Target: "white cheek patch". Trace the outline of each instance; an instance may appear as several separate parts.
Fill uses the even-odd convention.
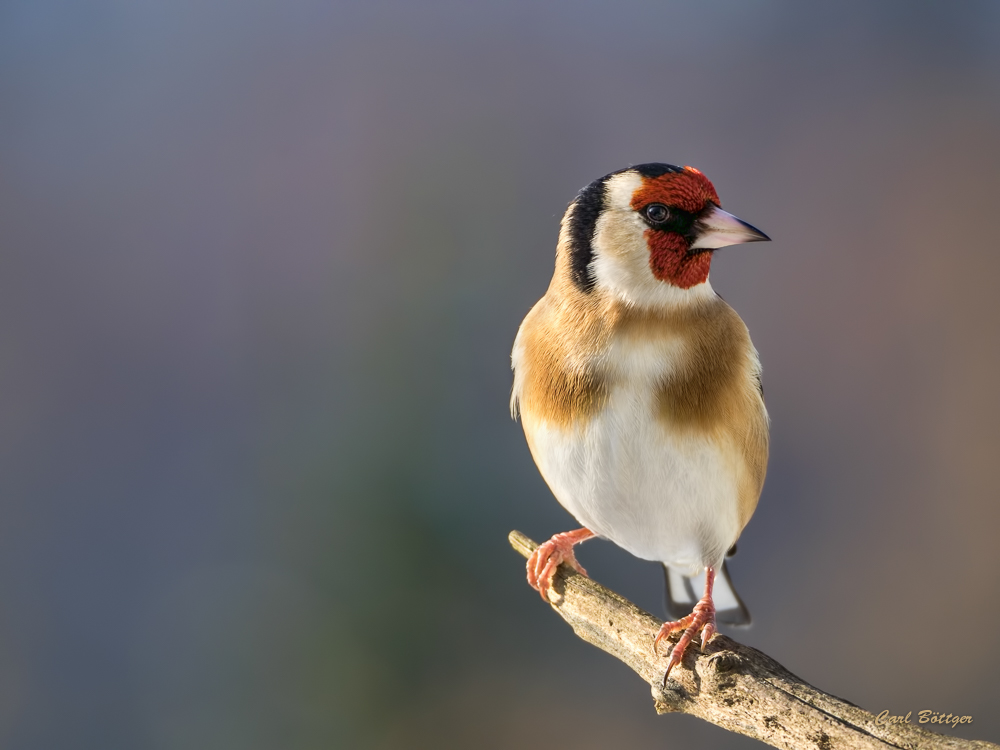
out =
[[[631,306],[652,308],[675,307],[714,297],[714,292],[707,280],[686,290],[659,279],[653,274],[649,261],[650,253],[645,236],[646,226],[634,211],[622,212],[605,210],[598,221],[592,245],[594,254],[591,266],[596,286],[611,293],[614,297]]]
[[[625,172],[610,177],[605,184],[605,210],[616,210],[632,212],[631,204],[632,196],[642,185],[642,178],[637,172]]]
[[[606,184],[604,208],[596,224],[592,245],[594,251],[593,270],[598,285],[613,290],[625,288],[644,283],[652,275],[648,267],[648,249],[644,234],[647,226],[631,207],[632,194],[642,186],[642,179],[637,173],[624,173],[611,177]]]

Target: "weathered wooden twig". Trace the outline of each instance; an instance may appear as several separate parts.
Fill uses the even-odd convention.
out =
[[[568,622],[579,637],[620,659],[650,684],[657,713],[680,712],[691,714],[731,731],[749,736],[778,748],[834,750],[887,748],[969,750],[1000,750],[1000,746],[988,742],[967,740],[934,733],[914,724],[888,722],[848,702],[817,690],[759,651],[717,634],[704,653],[692,642],[679,668],[674,668],[666,688],[662,684],[669,648],[662,648],[660,658],[655,657],[651,646],[662,622],[596,582],[563,565],[559,568],[553,588],[561,598],[551,607]],[[508,537],[514,549],[527,558],[538,545],[520,532],[512,531]]]

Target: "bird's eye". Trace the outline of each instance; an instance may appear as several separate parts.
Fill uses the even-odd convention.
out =
[[[661,224],[667,221],[670,217],[670,213],[667,207],[661,204],[654,203],[647,206],[644,210],[646,218],[652,223],[657,224]]]

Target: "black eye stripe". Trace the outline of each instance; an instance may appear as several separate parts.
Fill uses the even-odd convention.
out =
[[[655,231],[673,232],[681,235],[688,239],[693,241],[693,232],[696,215],[677,208],[664,206],[668,214],[664,220],[657,221],[649,216],[649,209],[663,204],[649,204],[638,212],[648,226]]]

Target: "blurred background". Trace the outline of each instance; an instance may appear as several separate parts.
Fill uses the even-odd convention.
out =
[[[521,319],[549,284],[559,217],[580,188],[602,174],[646,160],[696,165],[714,181],[726,208],[769,233],[774,242],[719,251],[711,282],[745,319],[762,356],[773,450],[766,489],[730,570],[756,621],[735,637],[768,653],[807,681],[878,713],[929,710],[975,717],[949,734],[1000,741],[995,674],[1000,665],[1000,396],[1000,240],[1000,6],[994,3],[592,2],[153,2],[7,0],[0,5],[0,746],[7,748],[430,748],[760,746],[687,716],[655,716],[647,687],[624,666],[580,641],[531,589],[505,535],[515,527],[540,540],[575,525],[547,491],[508,412],[510,347]],[[594,541],[579,556],[594,577],[663,617],[661,569]]]

